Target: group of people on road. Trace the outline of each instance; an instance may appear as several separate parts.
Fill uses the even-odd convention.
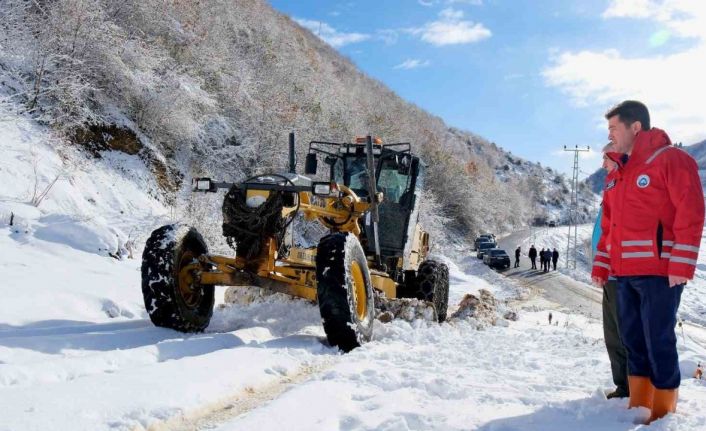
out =
[[[704,223],[704,197],[696,162],[689,154],[673,146],[665,131],[651,127],[648,108],[639,101],[625,101],[606,112],[610,142],[603,150],[603,167],[608,173],[604,186],[602,205],[594,231],[594,256],[592,278],[595,284],[603,288],[603,316],[604,336],[616,389],[606,395],[609,399],[629,397],[628,408],[643,407],[650,410],[649,424],[675,410],[681,377],[676,342],[677,311],[685,284],[694,277]]]
[[[528,254],[531,264],[531,269],[537,269],[536,261],[538,256],[540,260],[541,271],[548,272],[551,265],[555,271],[556,270],[559,254],[558,250],[554,247],[553,251],[549,248],[546,249],[542,248],[538,254],[537,250],[533,244],[529,250]],[[521,248],[519,245],[515,251],[515,268],[519,267],[519,261],[521,253]]]

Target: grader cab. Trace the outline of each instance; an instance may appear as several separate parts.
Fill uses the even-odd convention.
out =
[[[445,320],[448,298],[448,268],[443,263],[426,259],[429,249],[429,235],[418,226],[420,195],[423,179],[423,164],[412,154],[409,143],[385,145],[369,136],[352,143],[310,142],[306,161],[306,176],[295,174],[294,135],[290,135],[290,172],[258,175],[240,183],[217,182],[207,178],[195,178],[192,183],[194,192],[215,192],[226,188],[223,205],[223,234],[236,252],[235,257],[210,254],[204,240],[195,228],[179,224],[163,226],[152,233],[145,246],[142,265],[142,290],[146,308],[153,324],[186,332],[202,331],[208,326],[213,310],[215,286],[256,286],[317,302],[328,342],[346,352],[371,339],[376,299],[416,298],[432,303],[438,321]],[[313,249],[295,246],[290,241],[293,220],[300,214],[309,222],[320,222],[330,230]],[[328,181],[314,181],[309,177],[317,174],[319,159],[328,166]]]

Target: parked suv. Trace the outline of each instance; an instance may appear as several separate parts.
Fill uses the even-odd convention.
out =
[[[510,268],[510,258],[505,250],[501,249],[494,248],[486,251],[483,256],[483,262],[490,267],[503,268]]]
[[[478,259],[482,259],[484,255],[484,253],[488,250],[493,249],[497,246],[494,242],[490,242],[486,241],[484,242],[480,242],[477,247],[477,257]]]
[[[475,247],[475,250],[479,250],[479,244],[483,242],[489,242],[497,246],[497,243],[493,234],[485,234],[476,238],[474,243]]]

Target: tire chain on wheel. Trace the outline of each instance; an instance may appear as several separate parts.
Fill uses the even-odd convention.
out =
[[[372,337],[374,314],[374,296],[369,274],[367,270],[367,261],[361,246],[355,237],[349,233],[334,233],[321,239],[318,246],[316,260],[317,282],[317,298],[325,332],[330,345],[336,345],[346,353]],[[367,299],[366,318],[360,321],[355,313],[355,305],[352,301],[350,289],[350,275],[347,271],[353,261],[357,262],[363,271],[366,282],[366,291]]]
[[[282,210],[284,205],[282,193],[270,192],[265,202],[260,206],[253,208],[247,205],[246,191],[234,186],[227,193],[223,202],[223,223],[222,228],[224,236],[231,247],[237,250],[239,256],[250,259],[260,254],[263,237],[271,237],[275,239],[280,257],[286,256],[288,250],[284,243],[284,238],[287,224],[286,219],[282,217]]]
[[[207,248],[200,234],[193,227],[177,224],[164,226],[154,231],[147,241],[143,252],[141,272],[142,280],[142,290],[145,306],[152,322],[157,326],[169,328],[184,332],[201,332],[208,326],[213,311],[214,297],[214,286],[199,286],[201,293],[200,301],[195,310],[185,305],[178,292],[178,275],[176,271],[180,256],[184,249],[200,254],[207,253]]]
[[[449,283],[449,273],[447,265],[433,260],[426,260],[420,265],[415,282],[416,288],[416,298],[432,302],[436,309],[439,323],[445,321],[447,314],[448,303]]]

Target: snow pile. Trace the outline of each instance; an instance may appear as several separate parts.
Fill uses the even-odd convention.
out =
[[[375,301],[376,311],[378,311],[376,318],[383,323],[388,323],[394,319],[401,319],[410,322],[421,319],[422,320],[433,321],[437,320],[437,314],[432,303],[421,300],[410,298],[401,298],[393,300],[389,300],[381,296],[376,296]]]
[[[508,309],[500,304],[490,292],[484,289],[480,289],[478,297],[472,294],[466,294],[459,304],[458,309],[451,317],[453,319],[474,319],[480,329],[489,325],[498,325],[505,326],[508,324],[499,319],[518,320],[518,315],[516,311]],[[505,308],[504,312],[500,312],[502,308]]]

